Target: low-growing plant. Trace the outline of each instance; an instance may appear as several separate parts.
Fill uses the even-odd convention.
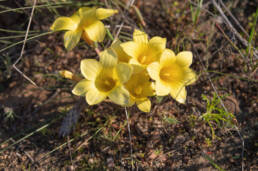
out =
[[[214,138],[216,137],[214,129],[216,126],[220,128],[224,126],[228,126],[232,127],[234,125],[233,120],[235,117],[233,114],[225,110],[221,105],[221,100],[216,93],[213,93],[213,95],[212,99],[209,99],[206,95],[202,95],[203,100],[207,101],[206,102],[206,111],[205,113],[201,115],[201,119],[203,119],[209,126],[211,130],[212,134],[212,139],[216,139]],[[220,97],[223,98],[225,97]]]

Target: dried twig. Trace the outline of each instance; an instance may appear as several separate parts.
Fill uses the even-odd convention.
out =
[[[223,19],[224,19],[225,23],[236,37],[238,38],[245,47],[249,47],[249,45],[248,41],[243,38],[233,26],[232,24],[226,16],[221,8],[216,1],[217,0],[212,0],[213,4],[219,12]],[[258,51],[253,47],[252,47],[254,51],[253,56],[254,54],[255,60],[258,60]]]
[[[249,37],[248,33],[246,31],[239,22],[233,15],[230,11],[225,5],[222,0],[219,0],[219,1],[222,6],[234,21],[245,35],[248,37]]]
[[[132,141],[130,127],[129,117],[128,114],[126,106],[125,108],[125,112],[127,120],[127,124],[129,136],[130,146],[130,152],[132,164],[133,166],[133,154]]]
[[[17,63],[22,59],[26,43],[28,35],[30,28],[31,23],[33,16],[35,8],[37,1],[38,0],[34,0],[34,1],[30,17],[26,32],[22,48],[20,55],[20,57],[16,60],[14,64],[12,65],[14,69],[18,72],[26,79],[35,86],[38,87],[34,81],[33,81],[27,76],[19,69],[16,66]]]

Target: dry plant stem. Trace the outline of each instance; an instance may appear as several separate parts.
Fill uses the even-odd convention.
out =
[[[212,0],[213,4],[219,12],[222,17],[225,21],[225,23],[230,29],[233,33],[241,42],[245,47],[248,47],[249,45],[248,41],[243,38],[237,31],[233,26],[229,20],[225,15],[223,11],[219,5],[217,4],[216,0]],[[258,58],[258,51],[253,47],[252,47],[254,51],[254,54],[253,54],[255,58],[256,61]]]
[[[247,32],[246,31],[238,21],[233,15],[230,11],[225,5],[222,0],[219,0],[219,1],[222,6],[234,21],[245,35],[246,35],[248,39],[249,37],[249,36]]]
[[[124,19],[121,25],[120,23],[120,26],[116,34],[114,39],[117,39],[119,34],[120,34],[122,28],[124,25],[125,21]],[[126,7],[127,11],[134,3],[134,0],[131,0],[127,2]]]
[[[236,130],[239,136],[242,143],[241,161],[241,170],[244,171],[244,148],[245,148],[243,136],[241,134],[237,126],[235,124],[234,127]],[[224,109],[227,113],[228,111],[219,95],[217,90],[213,83],[212,82],[208,72],[207,71],[207,76],[210,83],[219,100],[221,105]],[[194,48],[193,44],[194,44],[192,40],[190,39],[188,39],[191,43],[193,49],[195,53],[196,54],[197,54],[199,60],[201,64],[201,65],[206,72],[206,69],[202,61],[201,60],[200,56],[196,49]]]
[[[31,11],[30,18],[27,28],[23,44],[22,49],[20,55],[20,57],[14,62],[13,67],[17,72],[18,72],[27,80],[32,84],[37,87],[38,87],[36,83],[33,81],[27,76],[18,68],[16,66],[17,63],[22,59],[25,47],[29,32],[31,23],[33,16],[36,4],[37,4],[37,0],[34,0],[33,6]]]
[[[216,26],[223,35],[229,42],[240,54],[243,59],[247,59],[244,57],[244,56],[242,52],[240,50],[231,40],[225,33],[221,27],[220,28],[219,24],[215,24]],[[245,60],[246,64],[248,62]]]
[[[131,161],[132,163],[131,163],[133,167],[133,154],[132,141],[131,135],[130,126],[129,118],[127,109],[125,106],[125,112],[127,120],[127,124],[129,136],[130,146],[130,151]]]
[[[37,1],[38,0],[34,0],[34,1],[30,17],[26,32],[25,36],[24,41],[20,55],[20,57],[16,60],[14,64],[12,65],[14,69],[18,72],[26,79],[32,84],[37,87],[38,87],[34,81],[33,81],[27,76],[19,69],[16,66],[17,63],[22,59],[26,43],[28,35],[30,28],[31,23],[33,16],[35,8]]]
[[[98,56],[100,56],[100,52],[101,52],[98,47],[96,47],[94,48],[96,53],[97,53]]]
[[[70,161],[71,159],[72,169],[70,170],[74,170],[74,162],[73,162],[71,148],[70,138],[68,135],[67,140],[67,142],[69,151]]]

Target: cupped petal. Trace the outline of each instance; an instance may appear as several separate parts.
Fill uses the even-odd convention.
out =
[[[96,10],[96,15],[97,19],[102,20],[111,16],[119,12],[117,11],[119,10],[107,9],[103,8],[99,8],[97,9]]]
[[[82,33],[82,31],[78,30],[74,30],[76,31],[67,31],[64,35],[64,45],[65,47],[68,51],[73,49],[78,43],[80,40]]]
[[[128,64],[124,63],[119,63],[116,67],[117,74],[119,79],[121,83],[123,83],[127,82],[130,78],[133,72],[133,67]]]
[[[156,95],[159,96],[164,96],[168,95],[171,90],[172,89],[168,86],[167,86],[160,81],[156,81],[155,85]]]
[[[90,39],[95,42],[102,42],[104,39],[106,34],[106,30],[104,25],[101,21],[95,20],[95,21],[88,25],[84,26],[84,30],[87,34],[89,38]]]
[[[173,98],[180,103],[183,103],[184,104],[186,99],[187,93],[185,87],[186,86],[179,86],[177,87],[171,87],[170,95],[173,97],[171,98]]]
[[[150,48],[155,49],[157,51],[163,51],[166,47],[166,38],[161,38],[163,37],[154,36],[156,37],[151,38],[149,42],[149,44]]]
[[[128,91],[122,86],[120,86],[116,87],[116,88],[112,90],[108,96],[112,102],[116,103],[116,104],[124,106],[128,106],[129,104],[129,100],[130,96]]]
[[[180,65],[184,67],[188,67],[192,64],[192,60],[193,56],[192,52],[188,51],[184,51],[179,53],[176,55],[176,62]]]
[[[150,112],[151,106],[151,102],[147,97],[145,100],[141,101],[136,101],[137,106],[141,111],[146,112]]]
[[[89,105],[92,105],[97,104],[101,102],[106,99],[107,95],[108,94],[99,91],[95,88],[93,88],[89,90],[86,94],[86,100]]]
[[[151,63],[149,66],[148,64],[147,70],[150,76],[153,80],[159,80],[159,78],[160,64],[158,62],[155,62]]]
[[[194,71],[189,68],[188,68],[186,69],[185,70],[185,75],[186,73],[185,80],[186,80],[185,83],[187,85],[193,84],[197,79],[197,76]]]
[[[118,61],[118,59],[116,53],[114,53],[114,51],[110,48],[106,49],[104,51],[100,52],[100,63],[101,63],[103,67],[112,67],[116,66],[116,65]]]
[[[171,50],[169,49],[165,49],[162,54],[160,59],[160,63],[162,66],[173,63],[176,61],[175,53]]]
[[[81,96],[85,95],[86,92],[90,91],[94,85],[93,86],[93,82],[85,79],[82,80],[76,84],[72,91],[72,93],[78,96]]]
[[[148,43],[148,35],[144,32],[137,29],[135,29],[133,34],[133,38],[134,42],[141,43]]]
[[[99,73],[100,73],[102,69],[102,66],[97,60],[93,59],[84,59],[83,61],[82,59],[80,66],[81,72],[84,77],[89,80],[95,80],[95,79]]]
[[[53,31],[68,30],[76,30],[78,25],[79,24],[75,22],[69,17],[60,17],[56,19],[50,28]]]
[[[139,51],[137,45],[138,44],[132,41],[127,41],[129,42],[122,43],[121,46],[123,50],[124,50],[126,54],[133,58],[135,58],[139,55],[138,52]]]

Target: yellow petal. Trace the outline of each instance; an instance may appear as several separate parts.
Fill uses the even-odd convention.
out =
[[[152,86],[153,82],[147,81],[149,82],[145,83],[143,87],[144,87],[143,90],[143,94],[142,92],[143,96],[148,97],[149,96],[153,96],[154,94],[153,84]]]
[[[155,88],[157,96],[164,96],[168,95],[171,90],[169,86],[166,86],[159,81],[156,81]]]
[[[186,81],[186,85],[189,85],[194,83],[197,79],[197,77],[194,71],[188,68],[184,71],[186,72],[186,76],[185,81],[186,79],[185,83]]]
[[[177,54],[176,58],[176,62],[182,66],[187,67],[189,67],[192,63],[192,59],[193,57],[192,52],[188,51],[182,51],[184,52],[179,52],[181,53]]]
[[[117,39],[115,40],[114,40],[111,46],[111,47],[116,53],[119,61],[128,63],[131,57],[125,53],[125,52],[120,45],[121,45],[121,41]]]
[[[74,31],[67,31],[64,35],[64,45],[65,47],[68,51],[72,49],[77,45],[80,40],[80,39],[82,32],[83,31],[76,30]]]
[[[122,49],[126,52],[125,53],[131,57],[135,58],[138,54],[138,50],[139,51],[137,47],[137,43],[136,43],[132,41],[127,41],[129,42],[122,43],[121,45]]]
[[[150,76],[153,80],[159,80],[159,76],[160,64],[158,62],[155,62],[151,63],[149,66],[148,64],[147,70]]]
[[[74,22],[71,18],[67,17],[60,17],[56,19],[50,29],[53,31],[68,30],[76,30],[78,23]]]
[[[97,104],[101,102],[107,97],[106,94],[99,91],[95,88],[93,88],[89,90],[86,94],[86,100],[89,105],[92,105]]]
[[[79,12],[78,11],[76,12],[70,17],[73,21],[74,22],[78,24],[78,26],[81,21],[81,17],[79,16]]]
[[[113,67],[117,64],[118,60],[117,56],[113,51],[113,50],[109,48],[107,49],[106,49],[100,53],[100,63],[101,63],[103,67]]]
[[[96,17],[100,20],[107,18],[119,12],[118,11],[118,10],[109,9],[99,8],[96,10]]]
[[[136,101],[137,106],[141,111],[146,112],[150,112],[151,106],[151,102],[147,97],[146,100],[142,101]]]
[[[166,38],[162,38],[157,36],[152,38],[151,38],[149,42],[149,47],[150,45],[151,49],[155,49],[157,51],[163,51],[165,49],[166,45]]]
[[[102,66],[101,65],[97,60],[93,59],[85,59],[81,61],[80,67],[82,74],[86,79],[91,80],[95,80],[95,79],[102,69]]]
[[[72,93],[78,96],[80,96],[85,95],[86,92],[90,90],[93,86],[93,85],[92,81],[91,81],[84,79],[82,80],[76,84],[77,85],[73,88]]]
[[[82,36],[83,40],[89,45],[93,45],[94,43],[92,40],[91,41],[88,35],[85,31],[83,31]]]
[[[165,49],[162,54],[160,59],[160,63],[162,66],[173,63],[176,61],[175,53],[171,50],[169,49]]]
[[[83,23],[81,24],[85,24],[86,21],[86,23],[93,20],[97,20],[96,15],[96,7],[91,7],[93,8],[87,7],[82,7],[78,10],[80,11],[78,12],[81,19],[82,20],[84,21],[80,21]]]
[[[170,95],[177,101],[180,103],[185,103],[187,93],[185,87],[183,86],[179,86],[177,87],[171,87]]]
[[[133,58],[129,60],[129,64],[133,67],[133,73],[135,74],[141,72],[145,69],[136,59]]]
[[[123,86],[119,86],[117,87],[113,90],[112,91],[108,96],[109,97],[111,101],[115,103],[123,106],[127,106],[129,103],[129,93]]]
[[[123,63],[119,63],[116,68],[117,74],[121,83],[123,83],[127,82],[130,78],[132,74],[133,70],[132,66],[128,65],[130,64]]]
[[[137,29],[135,29],[133,34],[133,38],[134,42],[141,43],[148,43],[148,35],[144,32],[141,31]]]
[[[97,42],[101,42],[103,41],[106,34],[106,30],[103,23],[100,21],[97,20],[95,21],[89,25],[85,26],[84,29],[84,30],[92,41]]]

